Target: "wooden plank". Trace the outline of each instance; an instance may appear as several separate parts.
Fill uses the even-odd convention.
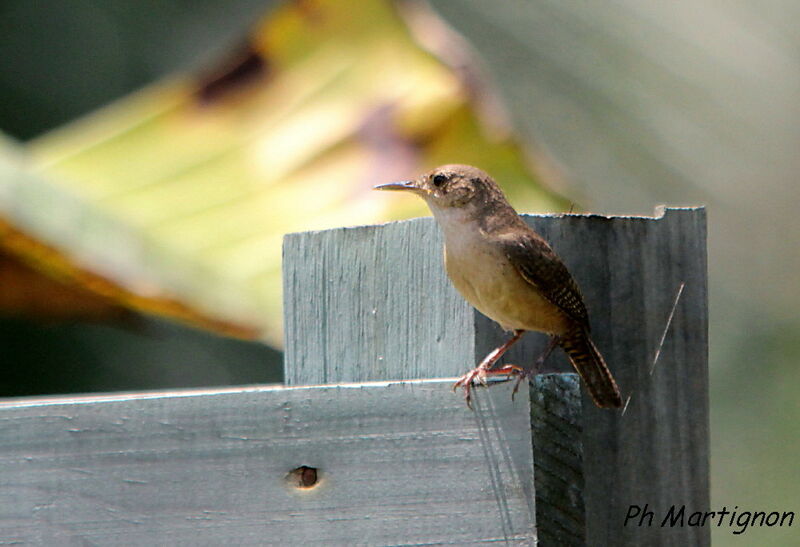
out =
[[[501,390],[480,398],[473,413],[447,391],[451,380],[341,385],[334,387],[282,388],[276,387],[16,401],[0,404],[0,538],[6,543],[49,545],[299,545],[480,544],[529,545],[535,542],[528,404],[519,400],[513,404]],[[299,465],[318,468],[319,483],[311,489],[301,489],[286,476]]]
[[[704,209],[661,209],[655,217],[607,217],[595,215],[529,216],[525,219],[547,239],[566,262],[583,291],[591,317],[595,341],[610,363],[625,397],[632,397],[625,413],[597,409],[584,394],[581,421],[587,544],[593,545],[635,545],[650,544],[709,545],[709,528],[622,527],[629,505],[648,505],[663,516],[672,504],[686,504],[690,511],[705,511],[709,508],[706,233]],[[493,322],[471,309],[454,293],[441,268],[441,240],[433,219],[418,219],[402,223],[286,236],[284,251],[286,334],[286,379],[294,384],[392,378],[426,378],[462,374],[506,336]],[[507,354],[506,362],[526,362],[540,353],[546,341],[543,335],[529,334]],[[653,374],[649,373],[680,284],[685,286]],[[549,361],[549,370],[570,370],[561,351]],[[326,352],[325,370],[313,370],[313,357]]]
[[[536,520],[539,546],[580,546],[586,544],[586,526],[584,497],[581,390],[579,377],[575,374],[561,373],[539,374],[530,386],[531,422],[534,456]]]
[[[383,225],[289,234],[284,239],[283,255],[285,383],[291,385],[457,376],[464,372],[465,364],[474,361],[473,332],[474,313],[447,281],[441,265],[441,236],[432,219],[417,219]]]
[[[649,509],[663,518],[672,505],[687,505],[687,513],[709,510],[709,441],[706,232],[706,217],[704,209],[665,209],[654,219],[631,217],[570,216],[563,222],[534,217],[528,220],[559,252],[582,287],[592,321],[593,337],[607,359],[629,404],[624,414],[597,409],[585,395],[583,401],[584,498],[586,505],[587,545],[710,545],[710,527],[672,527],[623,525],[629,506],[649,504]],[[650,370],[681,283],[685,283],[655,369]]]

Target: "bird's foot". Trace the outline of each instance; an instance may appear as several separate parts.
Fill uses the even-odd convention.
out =
[[[486,360],[465,374],[456,381],[453,386],[453,391],[456,391],[459,387],[463,387],[465,400],[468,407],[472,410],[471,401],[472,398],[471,391],[473,385],[480,385],[488,387],[487,377],[492,376],[506,375],[508,381],[514,375],[524,374],[524,370],[519,366],[511,364],[495,369],[490,368],[490,365]]]
[[[528,370],[520,368],[516,375],[517,375],[517,379],[514,385],[511,396],[513,401],[517,392],[518,392],[520,385],[524,380],[529,380],[534,377],[537,373],[537,367],[534,367]]]
[[[513,335],[503,344],[488,354],[477,367],[467,373],[456,381],[453,387],[454,392],[460,387],[464,387],[465,399],[468,407],[471,409],[471,389],[476,379],[479,385],[487,386],[487,376],[492,375],[505,375],[509,378],[518,371],[522,371],[521,368],[515,365],[506,365],[497,369],[492,368],[495,364],[509,348],[519,340],[525,331],[517,329],[513,331]]]
[[[549,343],[542,354],[536,359],[531,367],[527,369],[518,367],[517,378],[512,393],[512,400],[514,400],[515,396],[519,389],[521,383],[534,377],[542,368],[546,360],[552,352],[555,347],[557,347],[561,340],[560,336],[551,336]]]

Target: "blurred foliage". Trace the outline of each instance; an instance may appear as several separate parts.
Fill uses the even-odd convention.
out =
[[[0,369],[0,396],[111,390],[153,389],[235,383],[276,382],[282,380],[282,365],[280,353],[264,345],[208,334],[208,330],[240,337],[253,336],[247,330],[198,313],[180,302],[156,295],[142,288],[135,292],[83,266],[79,254],[71,257],[22,230],[32,225],[54,234],[62,232],[73,238],[97,232],[98,220],[81,216],[70,200],[62,197],[49,182],[28,172],[12,146],[0,147],[0,317],[0,342],[3,365]],[[158,320],[155,316],[166,317],[207,329],[201,331]],[[15,217],[16,226],[4,220],[3,216]],[[53,205],[44,209],[48,216],[41,216],[43,202]]]
[[[46,322],[65,319],[125,324],[135,316],[137,311],[165,317],[228,336],[252,339],[255,335],[252,329],[229,323],[199,313],[180,302],[169,298],[139,294],[76,264],[61,252],[30,237],[0,218],[0,314],[27,317]]]
[[[178,77],[150,87],[107,108],[31,142],[27,148],[40,172],[73,197],[84,223],[99,215],[105,218],[102,237],[64,226],[57,244],[71,254],[78,252],[98,267],[112,260],[106,274],[135,287],[140,278],[198,309],[229,322],[255,326],[272,345],[280,345],[280,247],[284,232],[377,222],[428,212],[417,199],[391,199],[370,190],[373,184],[408,177],[442,162],[478,163],[502,180],[513,200],[524,209],[559,209],[566,204],[534,183],[520,146],[498,127],[487,126],[476,115],[467,84],[413,41],[396,11],[384,1],[353,2],[346,10],[341,2],[321,1],[286,5],[273,12],[256,28],[247,46],[235,52],[226,63],[200,77]],[[53,213],[39,203],[36,216],[48,218]],[[117,273],[123,263],[127,281]]]

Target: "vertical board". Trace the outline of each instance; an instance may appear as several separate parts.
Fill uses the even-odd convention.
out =
[[[686,506],[686,513],[710,510],[709,457],[708,339],[706,240],[705,209],[660,209],[655,218],[576,215],[547,217],[526,216],[526,221],[546,239],[565,262],[581,288],[592,325],[592,335],[619,383],[624,400],[631,398],[624,413],[598,409],[584,393],[582,417],[587,545],[710,545],[709,527],[660,527],[671,506]],[[546,344],[546,336],[530,333],[506,355],[509,362],[524,362],[539,354]],[[490,320],[478,319],[477,347],[482,353],[492,348],[506,336]],[[652,526],[638,526],[638,520],[624,523],[630,505],[646,506],[656,515]],[[651,369],[680,286],[685,283],[652,375]],[[548,370],[572,370],[563,352],[559,351],[549,360]]]
[[[709,450],[707,265],[705,209],[659,209],[656,217],[607,217],[595,215],[526,216],[526,221],[546,239],[565,262],[582,290],[592,325],[592,336],[616,377],[625,400],[631,398],[624,413],[598,409],[584,393],[582,418],[587,545],[710,545],[710,527],[661,527],[661,523],[672,506],[686,506],[686,513],[710,510]],[[546,344],[545,335],[529,334],[507,353],[506,362],[526,362],[540,353]],[[476,346],[479,356],[497,345],[507,335],[485,317],[477,318]],[[656,515],[651,526],[638,526],[638,520],[624,521],[631,505],[645,506]],[[651,369],[680,286],[685,283],[653,373]],[[548,370],[572,370],[563,352],[559,351],[548,360]]]
[[[360,381],[441,377],[462,374],[465,364],[474,360],[472,337],[473,311],[449,284],[441,265],[442,239],[433,219],[417,219],[391,224],[285,235],[283,253],[283,272],[285,332],[285,381],[288,386]]]

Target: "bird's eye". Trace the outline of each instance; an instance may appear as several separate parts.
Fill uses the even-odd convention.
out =
[[[447,178],[444,174],[438,174],[433,177],[432,181],[435,187],[440,187],[446,182]]]

